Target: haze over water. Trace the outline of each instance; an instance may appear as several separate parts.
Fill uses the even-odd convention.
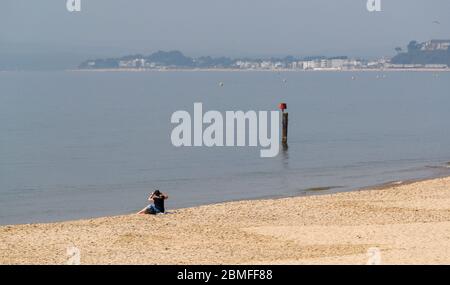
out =
[[[145,206],[147,195],[156,187],[169,194],[168,208],[177,208],[231,200],[314,194],[349,190],[391,181],[428,177],[447,173],[446,163],[450,160],[450,132],[448,126],[450,119],[450,73],[412,72],[365,73],[337,72],[290,72],[286,73],[264,72],[2,72],[0,76],[0,224],[7,224],[72,219],[134,212]],[[170,140],[171,129],[170,117],[174,111],[185,110],[193,114],[193,102],[202,102],[204,111],[213,110],[276,110],[278,102],[287,102],[289,115],[289,149],[274,158],[259,158],[259,148],[206,147],[174,148]],[[332,188],[321,192],[310,188]]]

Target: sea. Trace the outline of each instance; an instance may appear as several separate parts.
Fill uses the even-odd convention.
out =
[[[148,194],[156,188],[169,195],[166,206],[170,212],[181,208],[228,201],[326,194],[359,189],[382,184],[450,175],[450,72],[344,72],[180,71],[108,72],[86,71],[0,71],[0,225],[49,222],[134,213],[146,206]],[[171,141],[171,132],[175,126],[170,119],[175,110],[184,110],[193,113],[194,102],[202,102],[204,111],[265,111],[278,110],[278,104],[285,101],[289,115],[288,147],[272,158],[260,158],[260,147],[174,147]]]

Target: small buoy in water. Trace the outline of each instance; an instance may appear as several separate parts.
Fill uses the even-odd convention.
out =
[[[284,79],[282,80],[284,84],[285,83],[287,82],[287,79]]]
[[[222,87],[224,86],[224,82],[219,82],[219,86]]]
[[[352,80],[356,80],[356,77],[354,76],[351,77]]]

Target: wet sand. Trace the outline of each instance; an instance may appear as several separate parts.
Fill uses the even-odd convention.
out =
[[[0,264],[67,264],[67,247],[76,246],[81,251],[81,264],[367,264],[370,255],[369,248],[377,248],[380,254],[375,261],[384,264],[450,264],[450,178],[440,178],[401,185],[390,185],[381,189],[322,195],[268,200],[242,201],[175,210],[166,215],[150,216],[127,215],[57,223],[4,226],[0,227]]]

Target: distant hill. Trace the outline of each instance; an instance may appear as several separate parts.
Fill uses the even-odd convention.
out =
[[[189,67],[194,67],[194,61],[192,58],[185,56],[179,51],[159,51],[147,56],[138,54],[136,55],[129,55],[119,58],[97,59],[84,61],[78,67],[83,69],[108,68],[133,67],[145,67],[145,63],[151,63],[156,66],[166,66]]]
[[[203,68],[227,68],[236,67],[238,62],[243,61],[258,63],[268,60],[274,63],[280,63],[287,65],[300,60],[301,59],[291,56],[287,56],[283,58],[258,59],[254,58],[237,58],[233,59],[226,57],[217,57],[203,56],[194,58],[186,56],[181,52],[175,50],[173,51],[158,51],[147,56],[139,54],[125,56],[118,58],[96,59],[86,60],[79,65],[79,69],[104,69],[127,68]],[[347,56],[341,56],[328,58],[324,56],[317,56],[313,57],[308,57],[303,60],[331,59],[347,59]]]
[[[179,51],[171,51],[167,52],[163,51],[159,51],[157,52],[152,54],[144,59],[150,62],[151,62],[155,63],[159,65],[170,66],[192,67],[194,66],[194,62],[192,58],[184,55]]]
[[[445,64],[450,67],[450,40],[432,40],[427,42],[419,43],[416,41],[411,41],[408,45],[407,52],[401,52],[391,59],[391,64],[419,64],[423,65],[430,64]],[[401,50],[399,47],[397,50]]]

